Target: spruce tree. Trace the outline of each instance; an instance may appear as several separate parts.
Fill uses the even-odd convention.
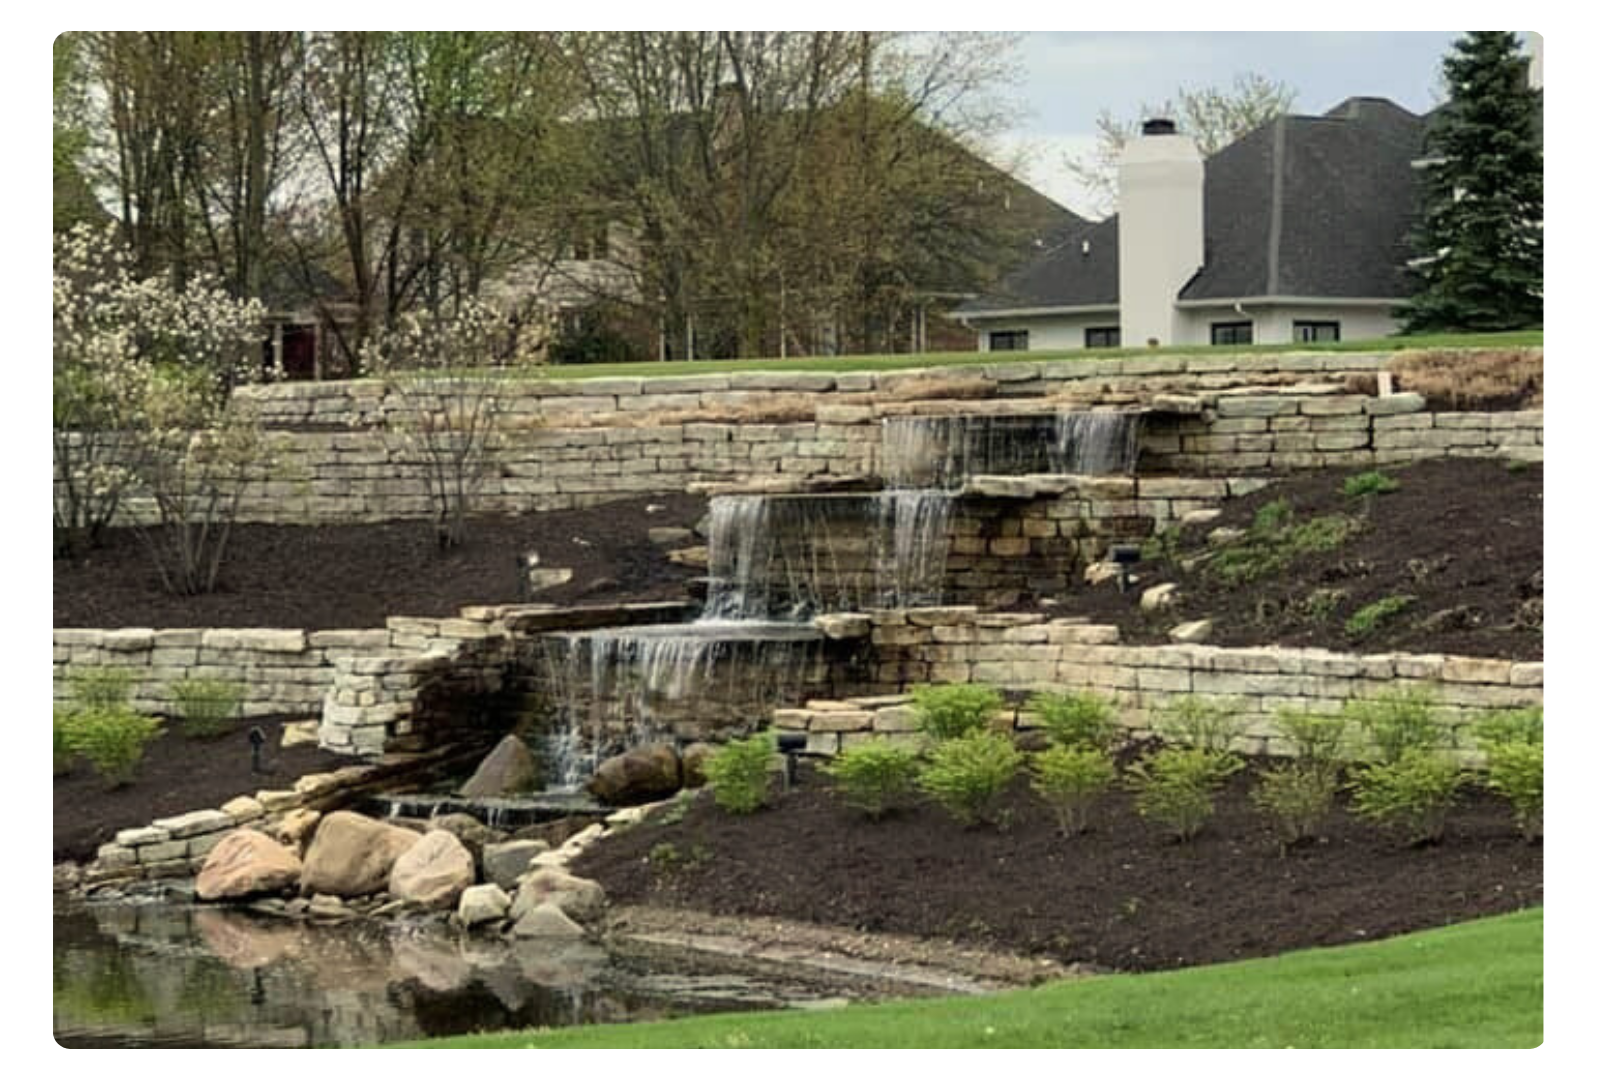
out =
[[[1440,109],[1426,137],[1420,221],[1412,237],[1417,290],[1405,315],[1405,332],[1506,330],[1539,326],[1543,320],[1543,222],[1542,93],[1528,85],[1528,58],[1520,52],[1517,36],[1509,32],[1471,32],[1455,42],[1442,64],[1451,100]]]

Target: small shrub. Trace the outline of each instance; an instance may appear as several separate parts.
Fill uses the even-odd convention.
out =
[[[1399,489],[1399,482],[1380,471],[1367,471],[1347,477],[1342,486],[1343,494],[1352,498],[1391,493]]]
[[[60,776],[70,772],[76,755],[73,740],[72,726],[75,718],[74,712],[65,706],[55,705],[53,712],[53,776]]]
[[[125,708],[117,709],[85,709],[77,711],[69,726],[69,741],[73,749],[84,756],[112,789],[124,785],[131,781],[144,755],[146,746],[159,732],[161,723],[157,719],[140,715]]]
[[[915,791],[919,764],[916,753],[882,740],[873,740],[846,749],[833,761],[823,766],[822,771],[830,777],[845,803],[864,812],[873,819],[882,817]]]
[[[1186,841],[1194,837],[1213,814],[1215,792],[1228,776],[1242,768],[1242,763],[1232,755],[1194,747],[1165,747],[1139,760],[1127,769],[1127,782],[1135,794],[1135,806],[1139,815],[1167,826],[1177,840]]]
[[[658,826],[670,826],[679,824],[684,820],[697,797],[699,792],[695,789],[686,788],[679,791],[674,797],[670,805],[652,817]]]
[[[1358,518],[1342,515],[1328,515],[1301,522],[1295,522],[1292,508],[1286,499],[1279,498],[1259,508],[1245,537],[1237,544],[1217,552],[1211,561],[1212,572],[1227,584],[1244,584],[1280,571],[1298,556],[1335,550],[1363,526]]]
[[[229,723],[236,715],[243,700],[244,692],[241,684],[228,680],[209,678],[186,678],[173,684],[170,689],[180,720],[180,728],[186,736],[206,737],[220,734],[228,729]]]
[[[1243,731],[1244,720],[1233,702],[1190,694],[1172,698],[1158,709],[1154,722],[1155,731],[1165,740],[1217,754],[1227,752],[1233,740]]]
[[[1031,762],[1033,791],[1049,804],[1056,813],[1061,832],[1070,836],[1085,831],[1090,807],[1109,787],[1115,778],[1115,769],[1112,759],[1104,749],[1090,745],[1058,745],[1033,755]]]
[[[1283,708],[1276,713],[1276,725],[1299,763],[1331,769],[1343,758],[1349,721],[1344,714],[1319,714],[1300,709]]]
[[[1343,714],[1361,729],[1373,744],[1382,763],[1393,764],[1408,750],[1434,750],[1441,740],[1443,730],[1435,715],[1433,693],[1425,687],[1390,692],[1375,698],[1351,700],[1345,704]]]
[[[980,730],[935,744],[918,778],[918,786],[965,826],[995,821],[995,804],[1015,776],[1023,757],[1006,735]]]
[[[1293,516],[1292,506],[1286,498],[1279,497],[1260,506],[1253,516],[1250,532],[1259,535],[1274,533],[1286,526]]]
[[[749,814],[765,805],[770,795],[772,758],[775,752],[775,742],[770,734],[762,733],[743,740],[729,741],[707,760],[704,767],[716,804],[731,814]]]
[[[1347,636],[1358,639],[1369,635],[1404,611],[1416,600],[1414,596],[1403,594],[1398,594],[1385,597],[1363,607],[1350,616],[1343,625]]]
[[[994,688],[981,684],[922,685],[911,687],[912,705],[922,731],[937,740],[958,738],[983,728],[988,718],[1004,704],[1003,696]]]
[[[1308,618],[1319,623],[1324,622],[1334,615],[1347,596],[1345,590],[1324,587],[1311,590],[1306,596],[1294,605]]]
[[[1275,832],[1284,850],[1316,835],[1319,828],[1330,814],[1338,787],[1338,774],[1333,768],[1319,764],[1296,762],[1263,770],[1252,793],[1252,801],[1273,823]]]
[[[127,668],[100,666],[84,668],[75,671],[68,677],[71,699],[75,707],[84,711],[98,711],[113,710],[125,707],[131,694],[132,674]]]
[[[1517,825],[1525,839],[1531,844],[1542,835],[1543,761],[1542,745],[1542,707],[1498,713],[1479,721],[1474,728],[1475,737],[1487,753],[1487,786],[1511,803]]]
[[[1402,833],[1410,844],[1416,845],[1438,840],[1442,833],[1445,820],[1464,776],[1456,762],[1432,750],[1409,746],[1395,760],[1368,765],[1356,772],[1353,807],[1356,813]]]
[[[1024,707],[1037,716],[1053,742],[1060,747],[1083,748],[1110,750],[1117,742],[1121,732],[1117,719],[1115,704],[1108,699],[1091,691],[1075,692],[1045,692],[1034,694]]]

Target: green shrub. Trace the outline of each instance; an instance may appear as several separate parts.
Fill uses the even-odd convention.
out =
[[[1240,735],[1244,726],[1244,718],[1239,712],[1236,703],[1225,699],[1215,699],[1189,694],[1175,697],[1158,708],[1154,723],[1155,730],[1165,740],[1214,753],[1226,752],[1234,739]]]
[[[1363,526],[1355,516],[1327,515],[1296,523],[1291,505],[1281,497],[1258,508],[1247,534],[1239,542],[1216,552],[1211,562],[1212,572],[1228,584],[1247,583],[1280,571],[1294,559],[1303,555],[1335,550]]]
[[[1381,762],[1393,764],[1409,749],[1434,750],[1443,737],[1443,728],[1436,718],[1433,693],[1427,687],[1388,692],[1373,699],[1353,699],[1344,705],[1343,714],[1364,732],[1375,748]]]
[[[1533,842],[1542,835],[1543,764],[1542,743],[1542,707],[1496,713],[1475,724],[1474,733],[1479,744],[1485,749],[1487,758],[1487,786],[1510,802],[1519,829],[1526,840]]]
[[[173,684],[170,689],[180,720],[180,728],[185,735],[200,737],[217,735],[227,730],[238,711],[244,696],[243,686],[236,682],[211,678],[186,678]]]
[[[1395,760],[1373,764],[1359,769],[1356,774],[1353,806],[1356,813],[1402,833],[1410,844],[1421,844],[1439,839],[1449,809],[1453,804],[1464,774],[1456,763],[1438,752],[1413,746],[1403,750]]]
[[[935,744],[918,778],[918,786],[964,825],[995,821],[995,804],[1011,782],[1022,762],[1023,756],[1007,736],[994,732],[979,730]]]
[[[704,767],[716,805],[735,815],[752,813],[766,804],[770,793],[772,760],[775,752],[775,741],[769,733],[761,733],[746,739],[727,742],[707,759]]]
[[[137,714],[126,708],[82,709],[75,713],[68,727],[70,744],[73,750],[83,755],[106,781],[109,787],[118,787],[130,782],[144,754],[146,746],[160,731],[160,720]]]
[[[1380,471],[1367,471],[1347,477],[1342,486],[1342,490],[1345,495],[1352,498],[1391,493],[1399,489],[1400,483]]]
[[[1276,726],[1299,763],[1332,769],[1344,756],[1349,720],[1344,714],[1318,714],[1301,709],[1283,708],[1276,713]]]
[[[915,791],[919,764],[916,753],[882,740],[874,740],[848,748],[823,768],[847,805],[860,809],[873,819],[880,818]]]
[[[1369,635],[1404,611],[1415,601],[1415,597],[1403,593],[1384,597],[1359,609],[1345,621],[1344,628],[1347,635],[1358,639]]]
[[[1250,532],[1259,536],[1274,533],[1284,528],[1293,517],[1293,508],[1286,498],[1280,497],[1268,502],[1259,507],[1253,516]]]
[[[1128,768],[1126,781],[1135,794],[1136,811],[1142,816],[1166,826],[1179,841],[1187,841],[1196,835],[1213,813],[1215,793],[1228,776],[1242,768],[1242,763],[1233,755],[1195,747],[1165,747],[1140,759]]]
[[[77,669],[68,677],[72,703],[78,709],[88,711],[114,710],[126,706],[131,693],[132,674],[127,668],[102,666]]]
[[[1115,768],[1111,757],[1104,749],[1091,745],[1058,745],[1033,755],[1031,761],[1033,791],[1049,804],[1056,813],[1061,832],[1069,836],[1085,831],[1090,807],[1109,787],[1115,778]]]
[[[72,725],[75,719],[75,713],[67,707],[57,704],[53,710],[53,775],[60,776],[70,771],[77,753],[73,743]]]
[[[1024,707],[1037,716],[1053,742],[1059,747],[1110,749],[1115,745],[1121,732],[1113,702],[1091,691],[1075,692],[1056,692],[1047,691],[1034,694]]]
[[[1275,834],[1285,849],[1317,835],[1319,827],[1331,812],[1339,781],[1336,770],[1324,764],[1296,762],[1267,769],[1262,772],[1252,793],[1252,801],[1273,822]]]
[[[994,688],[981,684],[918,685],[911,688],[912,706],[922,731],[937,740],[954,739],[983,728],[988,718],[1005,704],[1002,695]]]

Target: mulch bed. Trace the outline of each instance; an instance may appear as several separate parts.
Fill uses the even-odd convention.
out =
[[[307,745],[281,749],[282,725],[292,718],[255,718],[224,734],[210,738],[185,737],[170,722],[148,746],[132,783],[111,790],[88,763],[79,760],[68,774],[53,779],[53,861],[87,861],[120,830],[148,825],[157,818],[217,807],[236,796],[251,795],[262,789],[289,789],[300,776],[349,766],[354,760]],[[267,737],[262,752],[264,773],[253,772],[248,732],[252,726],[260,726]]]
[[[462,606],[521,602],[517,557],[534,550],[542,567],[574,569],[570,583],[535,594],[531,600],[561,604],[681,599],[693,570],[666,561],[665,548],[648,541],[650,527],[694,527],[706,510],[704,498],[673,495],[630,500],[589,509],[473,519],[464,546],[440,553],[429,521],[308,527],[241,524],[234,528],[217,592],[182,598],[163,591],[141,537],[131,530],[112,530],[103,546],[79,560],[56,559],[54,569],[54,625],[58,627],[265,627],[331,629],[382,627],[387,616],[454,617]]]
[[[1215,622],[1207,644],[1246,646],[1273,644],[1351,652],[1413,652],[1535,660],[1542,657],[1543,465],[1514,467],[1492,459],[1439,459],[1380,470],[1400,485],[1396,491],[1363,499],[1343,495],[1344,479],[1364,470],[1319,470],[1288,474],[1249,496],[1227,501],[1218,520],[1183,530],[1177,558],[1138,565],[1139,586],[1121,594],[1113,584],[1078,585],[1051,610],[1118,625],[1127,644],[1162,644],[1176,624],[1204,618]],[[1284,569],[1243,586],[1229,584],[1200,565],[1186,572],[1181,562],[1206,551],[1206,535],[1218,526],[1248,529],[1261,506],[1286,498],[1297,521],[1334,513],[1362,518],[1364,527],[1333,551],[1301,556]],[[1346,632],[1346,619],[1366,606],[1390,596],[1413,597],[1400,615],[1360,638]],[[1137,602],[1141,587],[1169,580],[1178,584],[1177,604],[1158,613],[1142,613]],[[1335,606],[1318,611],[1308,600],[1319,589],[1342,592]]]
[[[1341,809],[1319,842],[1283,855],[1247,796],[1253,780],[1237,774],[1218,800],[1216,815],[1191,843],[1177,844],[1135,813],[1130,793],[1115,790],[1097,807],[1091,832],[1067,839],[1020,781],[1007,798],[1008,826],[963,829],[935,805],[914,806],[874,823],[838,803],[819,774],[803,769],[799,783],[768,808],[747,816],[730,816],[704,792],[676,825],[655,818],[590,850],[572,870],[602,883],[613,902],[802,921],[865,931],[936,937],[1124,971],[1167,969],[1368,940],[1509,911],[1542,903],[1542,848],[1519,837],[1506,804],[1472,791],[1451,814],[1445,839],[1437,845],[1409,848]]]

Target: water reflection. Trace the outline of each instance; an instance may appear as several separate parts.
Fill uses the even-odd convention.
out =
[[[653,969],[640,958],[614,956],[595,945],[560,945],[461,936],[438,925],[387,926],[364,922],[323,926],[268,919],[233,910],[164,904],[72,904],[58,900],[54,918],[54,1031],[62,1046],[158,1046],[313,1047],[362,1046],[478,1031],[656,1019],[702,1012],[775,1007],[822,996],[822,991],[727,971]]]

